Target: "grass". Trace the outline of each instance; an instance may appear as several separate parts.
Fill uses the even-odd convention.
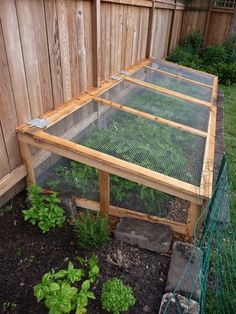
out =
[[[236,212],[235,214],[236,200],[236,130],[236,86],[219,86],[224,92],[225,96],[224,111],[224,140],[227,156],[228,154],[228,163],[230,182],[231,182],[232,208],[230,220],[231,224],[226,232],[225,230],[222,240],[221,238],[222,243],[214,246],[212,253],[214,257],[212,261],[210,270],[215,280],[220,280],[221,284],[219,288],[218,292],[210,289],[207,290],[206,299],[206,305],[205,312],[208,314],[213,314],[221,312],[228,313],[234,312],[236,301],[234,296],[235,292],[236,280],[235,268],[236,264],[235,247]]]
[[[232,185],[233,204],[235,208],[236,202],[236,146],[236,85],[231,86],[219,86],[224,91],[225,95],[224,120],[224,127],[225,131],[224,138],[228,160],[230,180]],[[235,216],[233,223],[236,228],[236,218]]]

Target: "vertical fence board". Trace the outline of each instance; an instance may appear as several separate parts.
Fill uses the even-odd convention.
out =
[[[206,37],[206,43],[209,44],[222,44],[225,40],[229,31],[232,14],[230,13],[211,12],[211,15],[209,23],[208,31]]]
[[[51,79],[52,84],[53,100],[54,106],[58,104],[63,103],[64,99],[63,90],[62,71],[61,67],[60,48],[59,32],[56,5],[56,0],[45,0],[46,25],[47,29],[48,45],[50,61]]]
[[[3,131],[2,133],[1,123],[0,126],[0,178],[4,177],[4,176],[10,172],[10,168],[9,161],[7,156],[7,152],[4,140]]]
[[[63,81],[63,85],[64,99],[65,101],[69,100],[72,96],[71,81],[70,58],[69,41],[68,29],[67,12],[67,7],[66,0],[59,0],[56,2],[57,6],[58,23],[59,31],[60,49],[61,57],[62,75]]]
[[[76,2],[74,1],[68,1],[66,2],[67,8],[67,18],[68,34],[69,50],[70,62],[71,84],[71,92],[73,97],[81,91],[79,81],[79,73],[78,69],[79,69],[78,47],[78,41],[77,43],[78,36],[77,31],[76,16],[77,12],[76,7]]]
[[[154,37],[153,41],[154,41],[152,53],[151,55],[154,57],[166,57],[167,53],[168,45],[169,34],[171,25],[171,20],[172,12],[171,10],[157,9],[156,8],[154,15]]]
[[[40,89],[39,66],[37,56],[37,49],[35,39],[34,27],[34,23],[32,11],[32,2],[26,1],[17,1],[17,12],[21,37],[22,48],[23,52],[25,69],[27,81],[29,97],[30,101],[32,116],[35,117],[43,113],[43,103]]]
[[[21,124],[31,119],[31,110],[28,97],[28,91],[26,81],[21,44],[16,12],[15,1],[13,0],[7,1],[0,1],[0,16],[7,55],[9,70],[11,78],[13,92],[15,101],[18,123]]]
[[[83,2],[84,12],[84,18],[85,32],[84,37],[85,35],[85,54],[86,58],[87,74],[87,85],[85,89],[89,89],[88,88],[93,86],[93,68],[92,49],[92,21],[91,6],[91,2],[89,1],[81,1]],[[78,36],[82,36],[83,35],[78,32]]]
[[[175,14],[173,24],[172,35],[170,39],[170,52],[178,45],[180,36],[181,29],[181,25],[182,21],[183,11],[176,11]]]
[[[7,157],[9,161],[10,169],[11,170],[18,166],[21,161],[18,142],[15,130],[18,124],[15,108],[14,97],[13,98],[12,88],[9,70],[4,41],[1,24],[0,22],[0,67],[1,71],[0,80],[0,117],[1,129],[4,135],[4,140],[7,153]]]

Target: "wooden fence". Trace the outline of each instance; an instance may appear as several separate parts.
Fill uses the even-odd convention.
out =
[[[215,7],[214,5],[214,1],[204,0],[196,0],[188,2],[190,4],[186,6],[183,17],[181,31],[181,38],[185,36],[193,31],[199,31],[204,37],[205,41],[205,45],[216,44],[222,44],[227,37],[229,31],[232,18],[234,12],[233,8],[221,7]]]
[[[178,43],[180,38],[193,30],[198,30],[205,34],[208,42],[221,41],[225,38],[229,25],[232,12],[210,10],[208,6],[197,8],[198,4],[193,1],[192,7],[185,7],[183,0],[164,0],[160,1],[144,0],[11,0],[0,0],[0,153],[0,206],[24,187],[24,178],[26,174],[26,168],[21,163],[21,156],[15,130],[17,126],[55,107],[90,87],[99,85],[99,82],[107,79],[126,67],[133,65],[146,57],[165,57]],[[214,29],[217,25],[220,29],[220,38]]]

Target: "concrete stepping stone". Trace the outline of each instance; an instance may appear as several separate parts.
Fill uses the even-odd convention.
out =
[[[182,295],[170,293],[165,293],[167,294],[163,295],[159,312],[159,314],[178,314],[182,313],[187,314],[199,314],[200,312],[200,307],[199,303],[191,299],[188,299],[182,296]]]
[[[171,229],[167,226],[160,224],[155,224],[137,219],[133,218],[122,218],[117,225],[114,233],[117,240],[123,241],[130,244],[139,246],[141,248],[147,249],[154,252],[159,253],[167,253],[170,247],[172,239],[172,233]]]
[[[193,299],[197,301],[199,300],[201,295],[200,282],[201,277],[202,273],[202,262],[203,254],[201,250],[197,247],[188,243],[178,241],[173,244],[170,266],[167,279],[166,288],[166,292],[175,292],[189,296]]]

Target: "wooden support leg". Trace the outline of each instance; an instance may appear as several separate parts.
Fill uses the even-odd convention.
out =
[[[26,165],[28,173],[26,177],[27,186],[29,186],[33,184],[36,184],[36,180],[35,177],[33,164],[32,160],[32,156],[29,145],[26,143],[20,142],[20,146],[21,156],[24,164]]]
[[[109,214],[110,198],[110,178],[108,173],[101,170],[100,169],[99,175],[100,193],[100,213],[105,216]]]
[[[195,225],[200,215],[200,209],[199,205],[198,205],[194,203],[190,203],[190,206],[187,220],[188,230],[188,235],[192,238],[193,238],[195,229]],[[197,230],[196,229],[197,235],[199,230]]]

